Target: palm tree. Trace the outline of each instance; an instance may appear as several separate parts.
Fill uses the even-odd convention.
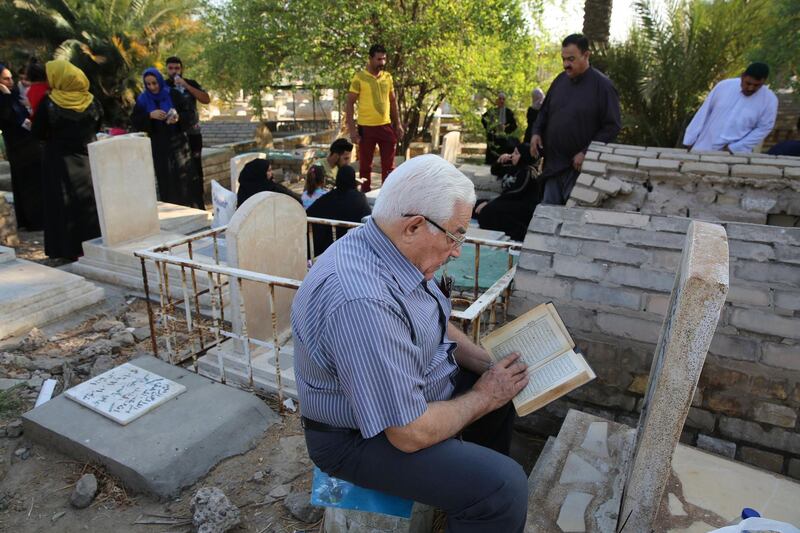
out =
[[[610,26],[612,7],[612,0],[585,0],[584,9],[583,33],[589,40],[593,46],[603,46],[609,41]]]
[[[108,123],[117,124],[125,122],[141,84],[139,73],[148,66],[156,65],[167,55],[180,52],[182,48],[203,30],[196,16],[200,5],[199,0],[95,0],[91,2],[76,0],[16,0],[11,9],[14,27],[6,28],[22,38],[46,42],[54,58],[67,59],[83,70],[92,83],[92,90],[103,106]]]

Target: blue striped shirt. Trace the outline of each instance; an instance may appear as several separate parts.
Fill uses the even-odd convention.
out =
[[[429,402],[451,399],[453,391],[451,377],[457,369],[452,353],[456,345],[447,337],[446,326],[451,310],[450,303],[433,281],[425,281],[421,272],[404,257],[372,219],[362,227],[352,231],[332,245],[314,264],[296,294],[292,308],[292,324],[294,339],[294,367],[302,414],[310,419],[340,427],[359,429],[364,438],[374,437],[388,427],[406,425],[424,413]]]

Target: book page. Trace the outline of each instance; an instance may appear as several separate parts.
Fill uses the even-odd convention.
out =
[[[595,374],[580,354],[570,350],[560,355],[546,361],[543,365],[529,373],[529,384],[513,400],[518,416],[524,416],[535,411],[595,378]]]
[[[525,389],[520,392],[515,399],[523,403],[529,399],[539,395],[548,389],[564,381],[574,374],[576,374],[583,369],[576,364],[572,357],[574,351],[569,351],[555,358],[554,358],[535,370],[530,371],[529,376],[529,382]]]
[[[491,352],[496,358],[500,359],[515,351],[520,353],[524,362],[530,367],[534,367],[549,357],[562,351],[564,342],[559,330],[553,328],[552,319],[547,314],[529,323],[510,337],[500,342],[491,348]]]

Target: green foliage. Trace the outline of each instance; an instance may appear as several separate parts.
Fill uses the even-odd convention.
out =
[[[345,92],[354,72],[365,67],[369,45],[380,41],[387,49],[389,58],[387,69],[393,76],[402,119],[407,131],[403,144],[408,143],[417,132],[416,124],[427,127],[436,108],[445,98],[474,125],[476,111],[482,103],[475,95],[505,90],[524,115],[532,88],[544,78],[557,56],[544,62],[548,67],[543,70],[533,49],[542,47],[529,33],[525,13],[538,13],[536,1],[466,0],[395,1],[371,0],[353,3],[342,0],[231,0],[209,13],[207,22],[218,39],[204,51],[214,87],[219,90],[244,89],[248,94],[257,96],[264,87],[289,79],[301,79],[306,85],[331,87]]]
[[[44,61],[51,57],[69,60],[84,71],[92,82],[92,90],[103,106],[107,122],[113,124],[126,122],[136,95],[141,91],[140,73],[148,66],[161,66],[167,55],[178,55],[189,61],[197,55],[199,39],[205,35],[199,17],[200,0],[96,0],[89,2],[78,0],[16,0],[12,6],[8,5],[0,9],[0,16],[7,15],[0,27],[9,37],[36,43],[45,53]]]
[[[768,63],[771,69],[770,82],[773,87],[783,88],[792,87],[795,92],[800,92],[800,2],[796,0],[772,0],[769,4],[766,25],[754,29],[758,36],[757,44],[748,52],[748,59],[752,61],[763,61]]]
[[[747,65],[746,55],[753,44],[753,30],[764,26],[769,20],[769,0],[683,0],[672,3],[663,18],[646,0],[636,3],[641,23],[632,30],[626,42],[602,50],[597,61],[614,82],[620,96],[624,124],[619,140],[635,144],[659,146],[679,146],[684,129],[710,89],[720,80],[740,74]]]

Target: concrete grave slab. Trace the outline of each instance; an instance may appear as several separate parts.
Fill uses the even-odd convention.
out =
[[[800,500],[800,484],[785,477],[688,446],[679,443],[672,457],[672,468],[669,486],[676,491],[665,493],[654,528],[655,531],[674,533],[689,531],[699,531],[706,532],[730,523],[739,517],[742,509],[748,507],[758,510],[762,516],[793,524],[800,524],[800,509],[797,504]],[[694,523],[711,521],[710,527],[693,529]]]
[[[10,258],[0,260],[0,338],[26,332],[32,328],[43,325],[103,299],[105,290],[87,281],[83,277],[58,269],[19,259],[14,259],[12,249],[11,253],[2,253],[0,257],[5,256]]]
[[[548,533],[562,531],[580,531],[607,532],[615,530],[627,465],[633,452],[634,430],[627,426],[574,410],[569,410],[557,438],[549,442],[540,456],[529,477],[529,503],[526,533]]]
[[[150,356],[133,359],[131,364],[162,376],[186,387],[186,392],[126,426],[121,426],[61,395],[23,415],[24,430],[27,438],[53,448],[78,460],[100,463],[132,490],[147,493],[160,498],[173,498],[185,487],[195,482],[223,459],[250,450],[267,429],[278,420],[278,416],[255,396],[214,382],[178,367],[170,365]]]

